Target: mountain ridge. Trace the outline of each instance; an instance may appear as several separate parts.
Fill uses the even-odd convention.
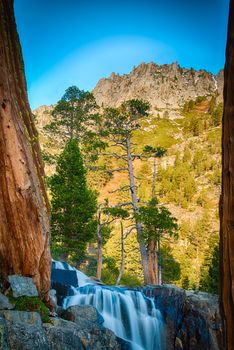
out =
[[[218,102],[222,102],[223,82],[223,71],[222,69],[215,75],[203,69],[199,70],[183,68],[177,63],[159,65],[153,62],[148,63],[142,63],[136,67],[134,67],[130,73],[121,75],[113,73],[107,78],[101,78],[98,82],[96,86],[92,91],[98,104],[104,107],[116,107],[121,104],[124,100],[131,99],[143,99],[149,101],[152,107],[152,113],[161,109],[177,109],[181,107],[186,100],[194,100],[199,96],[217,95]]]

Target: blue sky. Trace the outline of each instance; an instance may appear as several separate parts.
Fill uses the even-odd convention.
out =
[[[84,90],[92,90],[101,77],[107,77],[113,72],[122,74],[130,72],[133,67],[143,62],[170,63],[177,60],[181,66],[207,70],[216,73],[224,66],[224,59],[227,23],[228,9],[228,0],[115,0],[15,0],[15,10],[16,20],[24,57],[30,104],[33,109],[44,104],[53,104],[61,97],[68,86],[75,85]]]

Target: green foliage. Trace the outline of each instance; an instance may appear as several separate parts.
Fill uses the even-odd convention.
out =
[[[12,301],[15,305],[15,309],[21,311],[33,311],[37,312],[41,315],[42,321],[43,323],[47,323],[50,322],[49,314],[49,310],[41,300],[37,297],[36,297],[20,296],[22,297],[15,298],[11,298],[11,303]]]
[[[143,235],[146,240],[150,239],[156,241],[160,238],[162,238],[163,234],[166,234],[170,236],[176,236],[177,234],[178,227],[176,218],[173,217],[170,212],[167,208],[163,206],[159,206],[157,201],[158,200],[154,199],[149,202],[147,206],[140,207],[140,212],[137,216],[138,220],[142,223],[143,227]]]
[[[50,165],[56,164],[57,157],[44,150],[42,152],[42,157],[43,161]]]
[[[142,145],[150,145],[155,148],[159,146],[167,149],[173,145],[179,142],[179,138],[175,138],[175,134],[179,131],[178,126],[179,126],[175,121],[168,119],[163,118],[159,119],[156,117],[152,117],[148,116],[151,118],[143,119],[141,121],[141,128],[133,133],[133,141],[136,145],[136,149],[140,152],[142,149]],[[150,124],[150,130],[145,131],[144,129],[148,127]]]
[[[207,97],[205,96],[198,96],[195,101],[195,105],[199,105],[201,102],[206,101]]]
[[[210,178],[209,176],[211,182],[215,185],[217,186],[221,186],[221,166],[220,168],[216,168],[212,174],[210,174]]]
[[[190,112],[189,114],[188,112],[184,121],[184,132],[189,134],[193,136],[199,136],[204,130],[206,126],[205,120],[206,122],[206,116],[205,118],[204,114],[199,114]]]
[[[214,109],[213,110],[211,115],[213,126],[215,126],[216,127],[220,125],[222,120],[223,110],[223,104],[221,103]]]
[[[183,162],[183,163],[187,163],[191,161],[191,157],[192,158],[190,149],[187,147],[184,149]]]
[[[183,107],[183,112],[186,113],[190,112],[194,107],[195,104],[193,100],[188,100],[190,101],[186,101]]]
[[[96,112],[98,108],[94,97],[92,93],[81,90],[75,86],[71,86],[66,90],[64,95],[57,103],[52,112],[52,120],[50,124],[46,125],[44,129],[55,135],[59,135],[61,141],[65,142],[74,138],[78,141],[84,154],[89,157],[92,162],[97,160],[99,150],[103,150],[107,145],[101,140],[100,135],[101,116]]]
[[[133,99],[123,102],[119,108],[106,108],[104,112],[104,129],[103,133],[105,137],[106,136],[115,135],[115,137],[123,137],[130,136],[134,130],[141,128],[139,123],[140,119],[148,115],[148,113],[150,106],[148,102]]]
[[[203,264],[202,263],[200,274],[201,274],[200,283],[200,289],[207,292],[212,293],[218,294],[219,276],[219,250],[218,235],[215,236],[210,238],[214,238],[210,240],[210,242],[209,247],[205,253],[205,256]]]
[[[151,156],[152,157],[156,158],[160,158],[164,156],[166,154],[167,150],[164,148],[159,146],[155,147],[154,147],[147,145],[146,145],[143,150],[144,153]]]
[[[108,207],[103,209],[103,212],[108,215],[108,214],[115,218],[124,219],[128,218],[129,216],[129,212],[126,210],[120,207]]]
[[[162,245],[160,257],[160,261],[162,268],[162,277],[163,283],[172,284],[176,283],[180,278],[181,274],[181,267],[179,262],[175,259],[173,255],[172,250],[168,243]]]
[[[170,166],[165,169],[159,168],[158,174],[158,178],[160,182],[160,188],[159,192],[161,196],[165,197],[167,201],[176,203],[176,204],[180,205],[185,208],[189,205],[187,204],[192,201],[193,197],[196,192],[197,188],[196,182],[193,175],[191,171],[190,165],[188,163],[184,163],[177,157],[175,161],[175,166]]]
[[[221,177],[220,166],[221,130],[220,125],[222,114],[222,105],[217,103],[217,96],[199,97],[195,100],[186,101],[182,114],[178,114],[178,118],[169,119],[169,113],[161,111],[157,116],[148,115],[149,109],[140,110],[139,105],[130,104],[130,106],[124,105],[116,109],[105,109],[104,114],[104,121],[97,117],[97,127],[101,132],[105,141],[109,135],[110,144],[131,134],[133,154],[139,155],[143,149],[146,157],[141,162],[137,157],[134,161],[134,166],[137,179],[137,194],[140,199],[140,203],[146,203],[151,196],[152,188],[152,159],[146,159],[157,155],[157,169],[156,192],[160,199],[179,221],[180,233],[178,241],[171,238],[169,244],[167,234],[161,246],[162,252],[161,256],[163,267],[163,282],[168,283],[174,283],[187,289],[208,288],[202,286],[203,275],[208,280],[208,271],[212,260],[210,256],[204,268],[202,267],[209,251],[213,252],[210,242],[210,237],[217,228],[217,206]],[[101,192],[101,200],[107,196],[108,191],[116,190],[116,186],[124,187],[128,184],[125,174],[117,174],[107,170],[125,167],[123,160],[102,156],[92,166],[94,168],[99,167],[99,171],[87,173],[90,187]],[[103,280],[111,284],[115,284],[119,271],[121,256],[119,228],[114,224],[110,227],[102,226],[102,235],[104,239],[104,245],[103,249],[105,258],[113,257],[114,264],[104,263],[104,269]],[[134,275],[141,283],[142,271],[140,263],[138,243],[134,234],[130,234],[125,241],[125,272],[129,279]],[[129,195],[128,190],[112,194],[109,198],[112,205],[122,202],[129,202]],[[89,123],[84,122],[85,132],[96,130],[92,125],[89,130],[89,124],[94,123],[91,114],[94,112],[90,110],[90,119]],[[166,158],[162,160],[157,152],[157,148],[167,149]],[[90,271],[91,275],[95,273],[96,262],[92,255]],[[56,246],[53,242],[53,249],[58,250],[62,241],[58,238]],[[89,152],[94,153],[94,162],[98,159],[91,143]],[[84,155],[84,144],[85,140],[82,135],[81,150]],[[111,145],[106,152],[114,152]],[[121,284],[129,285],[127,278]],[[115,152],[121,152],[122,147],[118,147]],[[207,212],[211,213],[209,217],[203,214]],[[131,116],[134,108],[135,117]],[[65,126],[60,126],[61,132]],[[106,211],[106,216],[112,215]]]
[[[220,125],[222,120],[223,110],[223,103],[216,105],[216,101],[215,97],[212,97],[209,103],[209,107],[207,112],[201,113],[196,111],[195,107],[200,105],[204,101],[207,99],[205,96],[198,96],[196,100],[194,101],[191,100],[185,103],[182,111],[185,117],[182,123],[184,132],[190,135],[195,136],[199,136],[203,132],[211,127],[216,127]]]
[[[76,140],[71,140],[66,145],[63,151],[59,156],[55,174],[50,178],[49,185],[51,191],[52,201],[51,229],[53,250],[56,255],[66,257],[70,261],[78,263],[84,258],[87,242],[91,241],[95,235],[96,223],[93,216],[97,209],[96,194],[92,191],[88,189],[86,181],[86,171],[84,167],[82,157]]]
[[[186,275],[182,280],[181,287],[186,290],[188,290],[190,288],[189,277]]]
[[[77,138],[79,142],[83,136],[84,138],[84,133],[87,127],[86,124],[94,117],[91,113],[97,106],[94,97],[90,92],[86,92],[82,90],[75,86],[71,86],[66,90],[64,95],[58,102],[52,112],[52,122],[45,127],[53,132],[58,133],[66,139]]]
[[[105,284],[110,285],[115,285],[119,272],[119,268],[117,268],[116,264],[116,260],[112,258],[105,258],[104,261],[104,267],[102,273],[102,280]],[[139,278],[134,274],[130,272],[126,271],[125,271],[122,276],[120,283],[120,285],[131,287],[135,287],[143,285],[142,284]]]

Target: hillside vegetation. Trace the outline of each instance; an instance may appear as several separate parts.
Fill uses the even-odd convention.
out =
[[[183,101],[180,107],[174,108],[157,108],[148,116],[141,120],[141,128],[133,133],[134,154],[140,154],[145,146],[162,147],[167,150],[166,154],[157,160],[156,193],[160,203],[167,207],[173,216],[177,218],[179,226],[178,238],[163,239],[161,260],[163,268],[163,283],[172,283],[188,289],[200,289],[215,292],[217,285],[211,285],[209,276],[216,273],[218,261],[218,206],[220,191],[220,175],[221,171],[220,158],[222,104],[217,93],[209,93],[205,95]],[[99,159],[96,166],[99,170],[88,170],[88,181],[91,188],[99,193],[98,201],[100,205],[106,200],[112,207],[118,203],[129,201],[129,193],[125,191],[118,191],[119,187],[124,188],[127,184],[127,173],[115,172],[111,173],[111,169],[122,166],[122,159],[117,161],[112,157],[106,156],[107,150]],[[104,262],[102,280],[106,283],[114,284],[118,276],[121,262],[121,233],[120,224],[118,220],[112,224],[111,235],[105,240],[104,251]],[[126,238],[124,246],[125,258],[125,266],[121,284],[130,285],[137,285],[142,283],[142,270],[136,234],[132,231]],[[46,163],[47,175],[54,173],[53,155],[59,154],[61,147],[60,141],[42,128],[50,119],[50,112],[51,108],[36,111],[40,134],[40,138]],[[153,177],[152,173],[153,165],[153,158],[142,159],[135,157],[134,164],[138,185],[138,196],[143,205],[151,199]],[[83,270],[91,275],[95,275],[96,267],[96,243],[92,242],[89,247],[86,260],[82,265]],[[126,222],[125,229],[130,224]],[[115,151],[109,147],[108,151]]]

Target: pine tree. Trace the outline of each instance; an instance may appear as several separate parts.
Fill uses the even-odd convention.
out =
[[[79,264],[85,256],[86,247],[88,242],[94,238],[96,230],[96,223],[93,216],[97,209],[96,194],[92,191],[88,189],[86,179],[86,171],[84,167],[83,161],[77,141],[73,139],[67,143],[63,151],[59,157],[56,169],[56,173],[50,178],[49,185],[51,190],[52,200],[52,237],[53,251],[58,256],[68,260]]]
[[[161,284],[162,261],[161,256],[161,243],[165,237],[169,237],[172,236],[177,237],[178,233],[178,227],[176,218],[173,217],[170,212],[167,208],[163,206],[159,206],[158,202],[156,198],[154,198],[145,206],[140,207],[140,214],[138,215],[143,227],[143,235],[147,248],[148,259],[150,279],[151,283],[156,284]]]

